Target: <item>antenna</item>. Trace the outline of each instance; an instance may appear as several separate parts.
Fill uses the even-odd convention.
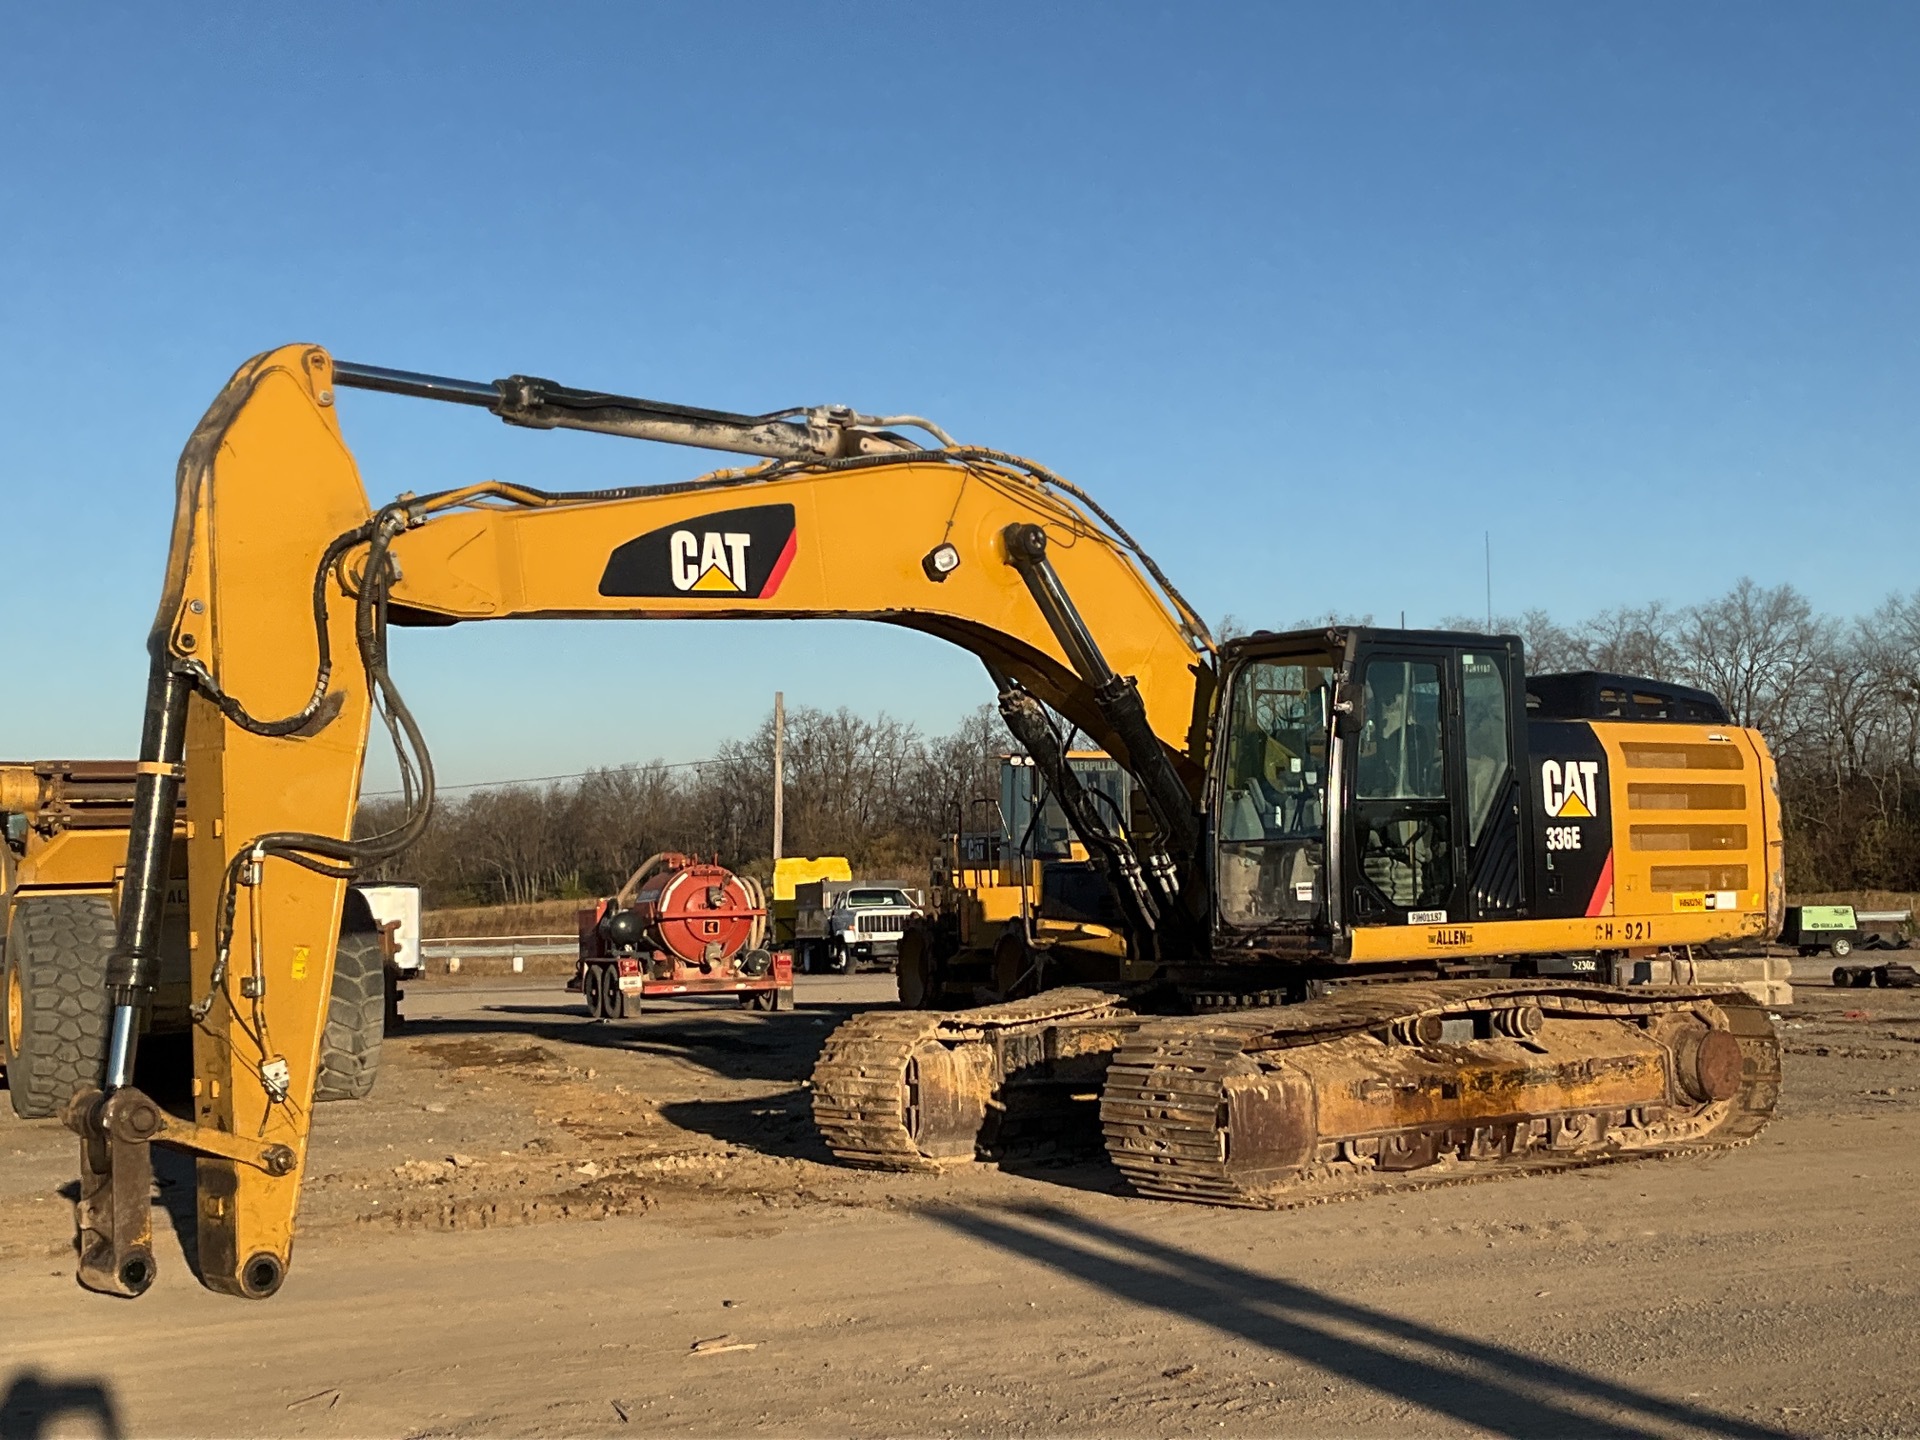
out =
[[[1491,561],[1490,530],[1482,532],[1485,550],[1486,601],[1487,629],[1490,634],[1493,628],[1492,617],[1491,588]]]

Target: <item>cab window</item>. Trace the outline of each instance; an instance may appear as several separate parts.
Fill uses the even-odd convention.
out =
[[[1364,722],[1360,750],[1358,799],[1445,799],[1440,669],[1436,663],[1398,660],[1375,660],[1368,665],[1364,687]]]
[[[1324,902],[1323,887],[1328,708],[1333,670],[1330,656],[1247,663],[1235,675],[1228,707],[1223,783],[1218,820],[1220,905],[1223,920],[1240,925],[1259,925],[1288,920],[1310,920]]]
[[[1468,844],[1477,846],[1485,834],[1496,801],[1507,778],[1510,766],[1510,727],[1503,657],[1497,654],[1462,653],[1462,701],[1467,792]]]
[[[1400,910],[1429,910],[1446,906],[1454,889],[1453,833],[1447,793],[1442,671],[1439,661],[1380,656],[1367,662],[1362,689],[1362,721],[1355,764],[1354,828],[1360,874],[1356,914],[1380,913],[1380,902]]]

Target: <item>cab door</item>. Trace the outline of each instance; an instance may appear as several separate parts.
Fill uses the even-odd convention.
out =
[[[1473,645],[1390,643],[1364,649],[1355,658],[1355,713],[1347,746],[1345,854],[1346,914],[1356,925],[1441,924],[1519,914],[1522,910],[1517,750],[1517,657],[1500,641]]]

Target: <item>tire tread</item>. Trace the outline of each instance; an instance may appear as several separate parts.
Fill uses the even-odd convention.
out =
[[[116,923],[110,899],[103,896],[37,895],[15,902],[6,953],[8,966],[20,966],[23,1001],[22,1053],[7,1057],[9,1099],[17,1115],[28,1120],[57,1115],[75,1091],[100,1084],[104,1068],[110,1007],[106,984],[107,961],[115,940]]]
[[[386,1023],[386,969],[378,935],[348,933],[339,939],[314,1095],[315,1102],[364,1099],[371,1092],[377,1077]]]

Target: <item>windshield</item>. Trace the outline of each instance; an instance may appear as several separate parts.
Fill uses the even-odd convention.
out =
[[[883,906],[912,908],[912,902],[903,891],[895,889],[861,889],[848,892],[845,903],[854,908]]]
[[[1002,768],[1001,812],[1007,825],[1001,840],[1007,851],[1026,859],[1070,859],[1075,843],[1084,843],[1072,828],[1061,804],[1046,787],[1038,769],[1029,762],[1011,759]],[[1070,755],[1068,763],[1087,795],[1088,802],[1109,830],[1119,834],[1126,829],[1131,780],[1118,763],[1107,756]]]
[[[1324,904],[1324,844],[1328,749],[1328,706],[1334,672],[1330,655],[1252,662],[1235,673],[1227,714],[1224,784],[1218,821],[1219,853],[1218,887],[1222,919],[1234,924],[1259,925],[1288,920],[1311,921]]]

